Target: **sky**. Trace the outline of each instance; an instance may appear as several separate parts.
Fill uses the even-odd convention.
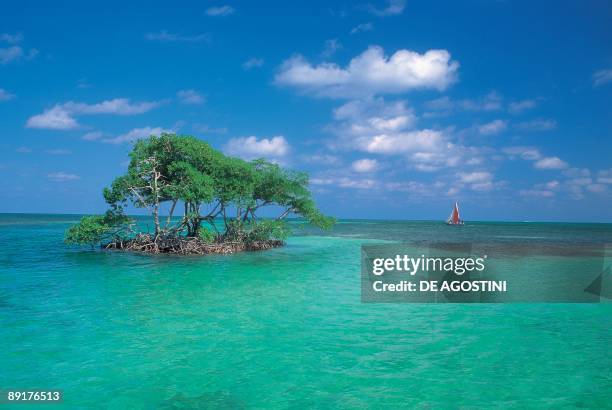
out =
[[[125,170],[132,141],[165,131],[196,136],[229,155],[250,159],[263,157],[292,169],[308,171],[313,193],[323,212],[342,218],[444,219],[458,200],[465,220],[612,222],[612,4],[606,1],[439,1],[368,0],[351,2],[158,1],[154,2],[12,2],[3,4],[0,23],[0,212],[53,213],[99,213],[106,208],[100,191]]]

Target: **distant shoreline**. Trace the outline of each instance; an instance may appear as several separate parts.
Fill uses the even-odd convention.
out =
[[[535,220],[531,221],[507,220],[472,220],[466,219],[466,225],[474,224],[493,223],[505,223],[528,224],[560,224],[564,225],[571,224],[591,224],[612,225],[612,221],[608,222],[596,221],[539,221]],[[410,222],[444,222],[444,218],[434,219],[396,219],[374,218],[338,218],[338,223],[349,222]],[[0,212],[0,216],[38,216],[69,217],[79,218],[86,215],[94,214],[94,212],[90,213],[40,213],[18,212]],[[148,215],[142,214],[129,214],[128,216],[136,218],[144,218]],[[304,219],[296,218],[289,218],[288,216],[287,221],[301,221]],[[160,218],[166,218],[167,215],[160,214]]]

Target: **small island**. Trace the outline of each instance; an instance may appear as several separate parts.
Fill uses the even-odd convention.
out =
[[[263,159],[249,161],[227,156],[196,137],[162,133],[136,142],[130,154],[130,161],[126,174],[118,177],[102,192],[109,208],[104,215],[83,216],[82,221],[66,230],[65,243],[100,246],[104,249],[122,250],[156,254],[163,253],[184,254],[232,253],[242,251],[263,250],[282,246],[290,231],[285,218],[293,214],[322,229],[328,229],[335,223],[335,219],[324,215],[319,211],[308,188],[308,177],[306,173],[288,170]],[[152,230],[139,227],[136,221],[124,213],[129,205],[148,210],[152,218]],[[257,211],[268,206],[280,209],[280,215],[274,219],[257,217]],[[178,209],[182,209],[182,217],[174,216]],[[162,208],[168,210],[165,217],[160,214]]]

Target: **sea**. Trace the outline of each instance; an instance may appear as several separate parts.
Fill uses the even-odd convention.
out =
[[[0,214],[0,390],[61,390],[62,402],[47,407],[73,409],[317,409],[581,408],[610,408],[612,404],[612,303],[363,303],[361,296],[361,250],[363,244],[398,243],[419,247],[434,243],[477,243],[510,266],[537,275],[549,268],[551,261],[579,265],[596,257],[609,262],[612,224],[466,222],[466,226],[450,227],[439,221],[340,220],[332,230],[323,232],[293,220],[293,233],[284,248],[230,255],[180,256],[135,254],[64,245],[63,232],[80,218],[76,215]],[[48,408],[38,405],[8,403],[0,408]]]

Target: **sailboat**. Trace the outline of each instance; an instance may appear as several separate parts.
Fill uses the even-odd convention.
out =
[[[461,219],[459,212],[458,203],[456,202],[452,211],[449,217],[446,222],[449,225],[464,225],[464,223],[463,219]]]

